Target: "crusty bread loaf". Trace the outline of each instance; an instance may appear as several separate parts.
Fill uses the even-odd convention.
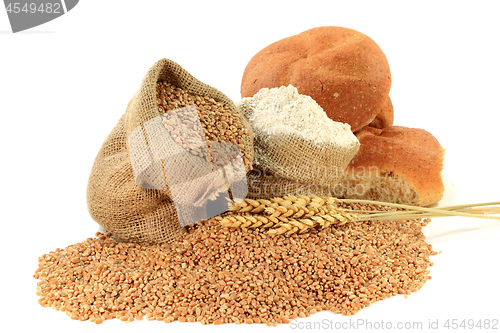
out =
[[[444,150],[433,136],[424,130],[393,126],[394,115],[393,106],[389,94],[391,83],[391,76],[388,63],[384,54],[374,41],[365,35],[352,29],[331,26],[314,28],[276,42],[259,51],[248,63],[243,74],[241,89],[241,97],[251,97],[261,89],[292,85],[296,87],[300,94],[311,96],[325,111],[328,116],[335,121],[348,123],[360,142],[360,149],[349,165],[345,174],[336,188],[336,192],[340,189],[343,197],[352,198],[359,198],[424,206],[434,204],[442,198],[444,190],[441,174],[443,163]]]
[[[369,125],[369,126],[381,129],[384,128],[388,127],[393,125],[394,118],[394,114],[392,102],[389,96],[386,100],[386,104],[384,105],[382,109],[375,118]]]
[[[392,109],[388,95],[391,85],[391,76],[387,59],[382,51],[374,41],[367,36],[355,30],[339,27],[326,26],[311,29],[290,37],[278,41],[261,50],[250,60],[245,69],[241,85],[241,97],[251,97],[262,88],[273,88],[291,84],[297,88],[300,94],[311,96],[325,111],[332,120],[350,124],[352,131],[355,132],[368,125],[381,113],[381,118],[374,122],[376,127],[393,125],[390,116]]]
[[[373,200],[423,206],[427,206],[438,202],[443,197],[444,187],[441,174],[443,163],[444,150],[436,139],[426,130],[395,126],[379,129],[369,126],[355,133],[361,145],[358,152],[351,161],[340,183],[340,188],[345,189],[342,197]]]

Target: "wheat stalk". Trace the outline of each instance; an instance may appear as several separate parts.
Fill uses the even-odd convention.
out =
[[[215,218],[223,226],[234,228],[258,228],[267,229],[267,234],[276,235],[282,234],[287,235],[304,233],[313,228],[320,229],[326,228],[331,225],[342,225],[350,222],[363,221],[381,221],[404,220],[452,216],[482,218],[500,220],[500,216],[492,216],[500,213],[500,202],[481,203],[469,205],[460,205],[437,208],[422,207],[375,201],[351,199],[339,199],[331,197],[307,196],[301,195],[299,196],[291,196],[277,197],[267,200],[263,199],[255,200],[247,198],[232,206],[226,214]],[[386,208],[396,208],[396,211],[378,210],[358,210],[338,207],[338,203],[361,204],[375,205]]]

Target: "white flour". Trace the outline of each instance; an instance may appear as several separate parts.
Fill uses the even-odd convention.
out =
[[[318,144],[333,143],[342,147],[348,147],[359,144],[357,139],[352,132],[349,124],[342,123],[331,120],[320,106],[309,96],[299,94],[296,88],[291,85],[270,89],[264,88],[252,97],[242,99],[237,105],[243,112],[248,119],[257,137],[263,134],[266,136],[280,134],[294,134]]]

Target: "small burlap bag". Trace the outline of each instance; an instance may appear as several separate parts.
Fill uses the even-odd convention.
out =
[[[287,179],[301,183],[330,184],[335,184],[340,178],[342,173],[359,149],[359,142],[356,142],[351,145],[344,145],[336,143],[317,143],[294,134],[277,134],[269,135],[264,130],[255,135],[254,144],[255,153],[254,160],[254,165],[258,168],[266,171],[280,178]]]
[[[254,133],[254,170],[247,174],[250,198],[267,198],[291,194],[308,194],[327,195],[331,193],[338,182],[347,166],[359,149],[359,142],[350,129],[344,125],[332,123],[322,127],[320,134],[312,135],[309,131],[313,128],[309,126],[306,132],[301,122],[300,111],[305,117],[309,117],[308,112],[310,106],[309,97],[297,97],[296,89],[290,86],[268,90],[263,90],[251,98],[246,98],[235,104],[250,122]],[[285,116],[285,109],[297,112],[292,116]],[[283,120],[280,126],[275,126],[279,118]],[[262,119],[263,114],[269,115],[270,119]],[[325,120],[318,116],[317,123]],[[286,104],[279,101],[287,98]],[[312,122],[308,119],[308,127]]]
[[[234,113],[239,113],[230,99],[220,91],[197,80],[178,64],[168,59],[162,59],[153,65],[146,74],[139,89],[129,102],[125,113],[120,119],[101,147],[90,174],[87,190],[87,202],[89,213],[94,220],[121,240],[130,242],[169,243],[181,237],[184,232],[184,225],[210,217],[207,206],[208,200],[219,199],[223,196],[227,196],[229,187],[233,192],[240,188],[246,188],[246,177],[243,186],[240,177],[228,166],[217,167],[186,151],[174,141],[161,122],[161,114],[157,104],[156,87],[158,81],[164,80],[192,95],[209,97],[226,106]],[[242,138],[245,156],[251,161],[253,157],[253,133],[247,120],[240,113],[240,122],[247,131]],[[243,167],[243,177],[248,168]]]
[[[253,199],[269,199],[275,197],[281,197],[289,195],[305,195],[309,196],[313,195],[322,196],[332,196],[339,197],[343,190],[338,182],[332,183],[302,183],[297,180],[293,180],[277,176],[273,174],[268,170],[259,169],[255,165],[253,170],[247,173],[248,191],[247,197]]]

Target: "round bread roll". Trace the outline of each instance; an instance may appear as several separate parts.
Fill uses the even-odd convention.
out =
[[[367,126],[355,134],[361,144],[358,152],[351,161],[338,187],[345,189],[341,197],[373,200],[421,206],[427,206],[438,202],[443,197],[444,187],[441,174],[443,166],[444,150],[436,139],[428,132],[422,129],[393,126],[382,129]]]
[[[393,125],[394,118],[394,114],[393,107],[390,97],[386,99],[386,103],[385,105],[375,118],[369,125],[369,126],[381,129],[388,127]]]
[[[290,37],[277,41],[258,52],[248,63],[243,74],[241,89],[241,97],[251,97],[261,89],[292,85],[296,87],[300,94],[311,96],[325,111],[330,118],[337,122],[349,123],[353,133],[370,124],[383,110],[387,113],[391,76],[387,59],[382,51],[374,41],[367,36],[355,30],[339,27],[326,26],[311,29]]]

